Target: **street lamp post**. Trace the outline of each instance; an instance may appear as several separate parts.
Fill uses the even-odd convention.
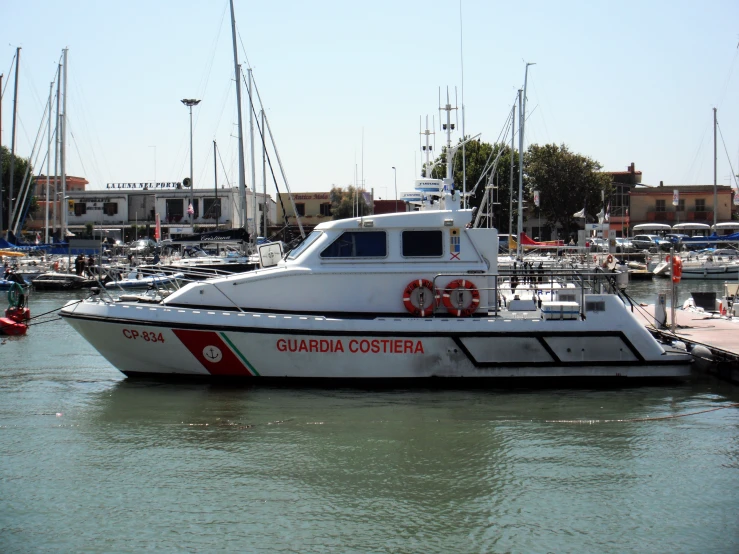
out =
[[[192,107],[197,105],[202,101],[197,99],[182,99],[181,102],[185,105],[189,107],[190,121],[190,194],[189,205],[194,207],[193,204],[194,185],[193,178],[193,137],[192,114]],[[193,224],[194,212],[190,214],[190,223]]]
[[[394,176],[395,196],[395,211],[398,212],[398,205],[397,184],[397,171],[395,166],[392,167],[392,168],[394,172]]]

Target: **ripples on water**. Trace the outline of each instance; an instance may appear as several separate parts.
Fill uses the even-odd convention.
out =
[[[686,414],[739,402],[738,387],[708,380],[668,386],[597,390],[422,390],[280,389],[126,380],[61,321],[31,328],[29,336],[0,345],[0,550],[4,552],[119,552],[158,551],[319,552],[736,552],[739,546],[739,410],[733,408],[659,421],[603,422]],[[35,295],[34,314],[62,304],[66,295]]]

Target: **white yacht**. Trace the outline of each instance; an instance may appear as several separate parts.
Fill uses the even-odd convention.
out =
[[[447,190],[446,178],[424,210],[325,222],[284,258],[278,254],[272,267],[188,284],[157,304],[121,301],[102,295],[67,305],[60,314],[112,364],[127,375],[145,374],[303,379],[545,378],[550,377],[684,377],[690,373],[691,356],[658,343],[618,296],[607,291],[613,276],[600,270],[571,273],[565,278],[554,271],[527,285],[527,292],[519,303],[511,286],[514,275],[499,273],[497,265],[498,238],[496,229],[470,228],[471,210],[461,210],[459,193]],[[576,288],[548,286],[559,279],[576,283]],[[261,247],[274,256],[275,244]],[[537,295],[536,288],[549,289],[545,294]]]

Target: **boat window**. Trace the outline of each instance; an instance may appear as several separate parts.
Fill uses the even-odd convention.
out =
[[[422,231],[402,231],[402,255],[405,257],[441,257],[443,254],[442,230],[428,230]]]
[[[313,244],[322,233],[319,231],[313,231],[310,235],[303,240],[297,247],[290,251],[288,255],[287,259],[291,260],[295,259],[299,256],[312,244]]]
[[[321,258],[357,258],[386,257],[387,253],[387,248],[386,233],[383,231],[346,231],[339,237],[321,253]]]

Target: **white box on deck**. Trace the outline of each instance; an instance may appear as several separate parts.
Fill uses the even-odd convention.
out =
[[[578,302],[555,302],[549,301],[547,302],[542,302],[541,310],[543,319],[548,320],[574,320],[578,319],[580,312],[580,308]]]

